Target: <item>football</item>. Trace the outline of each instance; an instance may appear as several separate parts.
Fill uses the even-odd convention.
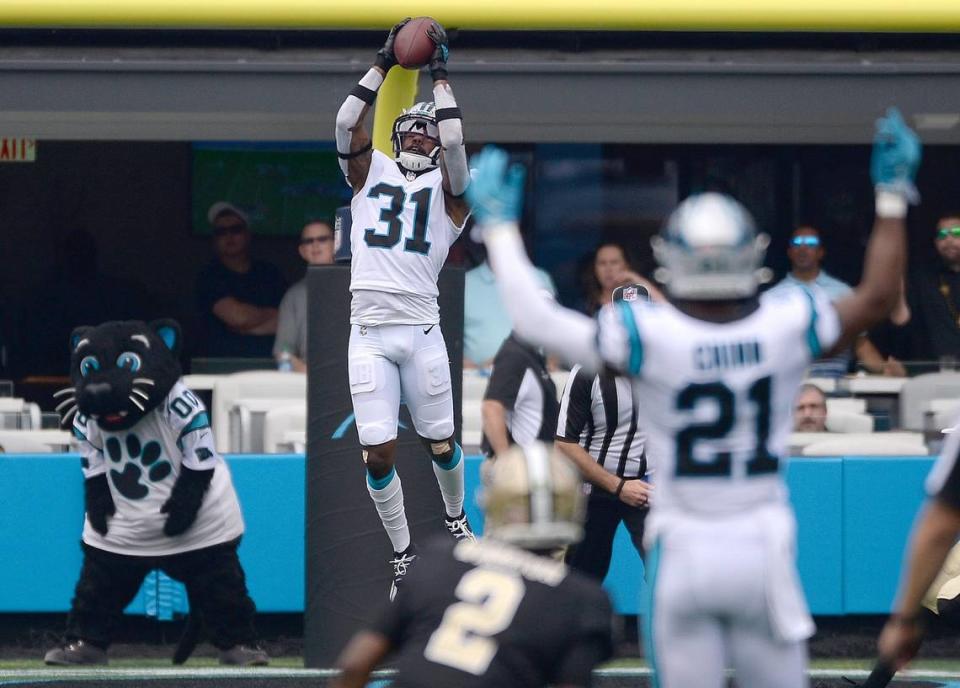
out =
[[[420,68],[428,63],[434,51],[436,46],[427,33],[435,21],[430,17],[415,17],[402,27],[395,37],[394,48],[394,54],[399,65],[405,68],[412,69]]]

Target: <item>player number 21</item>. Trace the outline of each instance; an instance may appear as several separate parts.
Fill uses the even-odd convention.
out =
[[[400,242],[403,232],[403,226],[401,218],[406,201],[406,193],[402,188],[380,183],[370,189],[368,196],[372,198],[388,197],[389,203],[381,209],[380,222],[386,225],[387,230],[385,234],[381,234],[374,228],[366,228],[364,238],[367,245],[374,248],[392,248]],[[404,250],[426,255],[429,251],[431,245],[426,236],[432,189],[424,188],[409,195],[414,207],[413,233],[411,237],[404,241]]]
[[[497,651],[498,645],[492,636],[506,629],[512,621],[523,598],[525,591],[523,580],[518,576],[500,571],[478,568],[466,573],[458,583],[455,594],[460,601],[448,607],[437,630],[432,634],[423,653],[426,659],[478,676],[485,673]]]

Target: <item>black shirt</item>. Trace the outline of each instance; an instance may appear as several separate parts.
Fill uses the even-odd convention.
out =
[[[198,307],[206,329],[207,355],[213,357],[271,357],[274,335],[250,335],[233,332],[212,312],[213,305],[222,298],[233,297],[244,303],[262,307],[278,307],[286,290],[286,282],[277,267],[262,261],[253,261],[249,270],[243,274],[227,269],[219,260],[213,260],[199,274],[196,287]]]
[[[549,685],[588,686],[593,667],[611,656],[611,604],[599,584],[555,561],[491,540],[455,543],[445,538],[430,543],[410,570],[397,597],[373,627],[388,638],[396,651],[396,688],[531,688]]]
[[[920,270],[913,275],[908,290],[909,305],[911,310],[911,319],[907,325],[911,334],[911,359],[938,361],[941,356],[960,357],[960,274],[948,269],[941,264],[939,269]]]
[[[537,349],[521,342],[511,333],[498,350],[493,362],[493,370],[484,396],[484,400],[494,400],[502,403],[507,412],[507,431],[511,443],[526,444],[534,440],[552,442],[559,408],[555,386],[546,367],[545,359]],[[493,452],[485,435],[482,442],[482,449],[488,456]]]

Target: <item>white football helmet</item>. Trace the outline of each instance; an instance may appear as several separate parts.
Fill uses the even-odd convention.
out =
[[[441,148],[438,128],[435,116],[435,104],[431,102],[420,102],[415,104],[410,108],[402,111],[401,115],[394,121],[391,139],[396,162],[405,170],[415,175],[438,167]],[[428,154],[422,154],[402,150],[403,135],[410,132],[420,132],[435,143],[434,149]]]
[[[558,450],[541,442],[535,442],[522,447],[517,444],[495,458],[484,472],[484,484],[480,499],[485,511],[485,536],[527,549],[548,549],[579,541],[582,537],[582,526],[584,510],[584,495],[578,470]]]
[[[761,267],[769,240],[768,235],[757,233],[753,219],[742,205],[728,196],[713,191],[692,196],[683,201],[670,216],[660,234],[651,241],[655,256],[661,267],[656,270],[656,278],[665,284],[671,296],[682,299],[715,300],[746,298],[755,294],[759,285],[771,279],[771,270]]]

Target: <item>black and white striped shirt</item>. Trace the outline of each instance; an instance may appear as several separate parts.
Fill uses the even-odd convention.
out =
[[[483,400],[499,401],[505,407],[508,438],[511,444],[525,445],[537,440],[549,443],[553,435],[553,420],[556,416],[558,406],[556,388],[547,369],[543,355],[535,348],[519,341],[511,334],[501,346],[493,361],[493,369]],[[491,456],[493,451],[485,434],[482,441],[482,449],[485,455]]]
[[[647,471],[645,452],[645,434],[637,426],[637,412],[629,378],[606,373],[590,376],[578,365],[572,369],[565,385],[561,399],[556,438],[561,441],[577,442],[607,471],[623,478],[643,477]]]

